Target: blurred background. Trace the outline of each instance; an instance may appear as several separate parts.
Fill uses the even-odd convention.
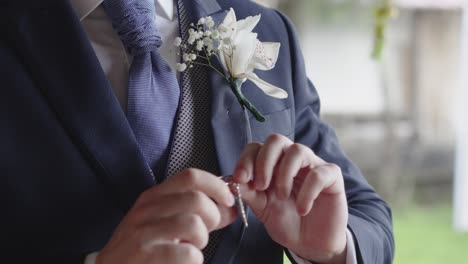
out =
[[[279,9],[290,17],[297,27],[307,65],[308,75],[317,88],[322,100],[322,117],[335,128],[345,151],[359,166],[368,180],[389,203],[393,209],[396,241],[395,264],[468,263],[468,138],[468,106],[468,22],[468,4],[461,0],[260,0],[262,4]]]

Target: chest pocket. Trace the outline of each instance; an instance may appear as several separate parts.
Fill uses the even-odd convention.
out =
[[[266,118],[265,122],[257,122],[253,116],[250,120],[252,132],[252,137],[253,141],[260,142],[264,142],[267,137],[272,134],[281,134],[290,138],[291,138],[293,133],[292,126],[291,108],[287,108],[286,109],[274,112],[268,114],[264,114]]]

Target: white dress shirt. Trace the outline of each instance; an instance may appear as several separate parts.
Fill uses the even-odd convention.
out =
[[[72,6],[80,19],[103,70],[111,84],[116,96],[120,103],[123,109],[126,109],[127,97],[127,84],[132,56],[127,52],[114,29],[101,4],[104,0],[71,0]],[[159,49],[160,53],[172,68],[175,69],[175,65],[178,61],[177,50],[173,45],[173,41],[179,34],[179,30],[175,4],[174,0],[155,0],[157,25],[163,41],[162,45]],[[347,256],[346,264],[356,264],[357,262],[354,241],[351,233],[348,229],[347,234]],[[290,251],[291,255],[298,264],[310,264],[310,262],[303,259]],[[89,254],[85,261],[85,264],[94,264],[98,253]]]

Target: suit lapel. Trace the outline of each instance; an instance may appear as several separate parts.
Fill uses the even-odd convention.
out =
[[[30,70],[32,77],[69,136],[95,169],[100,180],[104,182],[106,186],[111,186],[111,191],[115,196],[124,210],[129,209],[140,192],[152,185],[152,178],[135,140],[124,114],[103,72],[85,33],[80,23],[68,1],[53,1],[53,4],[48,4],[46,8],[36,9],[22,9],[21,16],[16,19],[17,29],[12,27],[18,53]]]
[[[210,74],[211,82],[210,84],[212,92],[212,126],[214,139],[220,170],[222,175],[229,175],[233,173],[236,164],[243,148],[248,141],[250,130],[248,122],[244,122],[244,113],[241,107],[226,81],[218,75],[214,73]],[[227,228],[224,232],[223,238],[215,254],[212,259],[212,263],[232,263],[241,245],[245,229],[239,218]],[[250,214],[249,209],[246,214]]]
[[[211,16],[217,24],[223,19],[227,13],[227,11],[221,8],[221,7],[216,0],[182,0],[184,6],[189,16],[190,21],[195,22],[199,21],[197,20],[202,17]]]

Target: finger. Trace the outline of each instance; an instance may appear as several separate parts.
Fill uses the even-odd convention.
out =
[[[275,167],[278,163],[282,156],[283,152],[292,142],[287,138],[278,134],[274,134],[268,137],[264,145],[260,150],[257,156],[255,167],[255,176],[254,180],[256,189],[264,191],[269,187],[272,179]]]
[[[200,216],[195,214],[180,214],[175,216],[158,219],[158,221],[139,226],[135,234],[139,237],[141,242],[149,248],[162,242],[176,242],[183,241],[191,244],[200,249],[204,248],[208,242],[209,232],[206,226]]]
[[[241,183],[246,183],[253,178],[254,172],[255,163],[257,156],[259,150],[261,149],[262,145],[261,143],[252,143],[247,145],[244,149],[236,166],[233,176],[235,181]]]
[[[164,263],[173,264],[183,263],[192,264],[202,264],[204,259],[201,251],[193,245],[184,243],[161,243],[154,246],[151,250],[150,259],[142,263],[158,263],[162,260],[164,260]]]
[[[236,220],[237,216],[237,211],[235,207],[227,207],[221,206],[218,208],[220,213],[221,218],[219,224],[215,229],[221,229],[231,224]]]
[[[201,170],[191,168],[193,169],[187,169],[171,177],[165,182],[154,187],[147,191],[144,195],[149,196],[143,199],[157,200],[157,197],[167,194],[190,191],[199,191],[204,193],[218,204],[229,207],[234,205],[234,199],[233,195],[222,179],[208,172]]]
[[[314,161],[314,154],[311,149],[303,145],[295,143],[289,146],[286,150],[274,174],[275,176],[275,181],[274,181],[276,193],[278,198],[284,200],[289,198],[293,185],[294,179],[298,174],[301,169],[307,167],[315,167],[319,163],[316,161]]]
[[[170,194],[158,197],[158,201],[146,201],[143,203],[139,204],[138,211],[138,215],[136,221],[149,222],[153,221],[158,218],[163,218],[185,213],[190,213],[199,215],[209,230],[211,231],[219,227],[221,216],[218,206],[205,194],[199,191],[186,191],[188,192]]]
[[[331,164],[325,164],[311,169],[305,178],[300,190],[297,196],[296,204],[298,213],[303,216],[307,215],[313,207],[313,203],[321,193],[330,195],[337,194],[344,191],[343,182],[340,169],[337,165]]]

